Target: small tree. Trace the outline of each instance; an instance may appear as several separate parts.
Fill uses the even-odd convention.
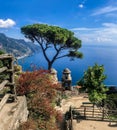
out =
[[[100,66],[97,64],[96,63],[93,67],[89,67],[87,71],[85,72],[83,78],[77,83],[80,85],[84,86],[85,89],[87,89],[89,96],[89,100],[94,103],[99,102],[106,98],[106,93],[107,89],[104,85],[104,83],[103,83],[106,78],[106,75],[104,73],[104,69],[103,65],[100,65]]]
[[[52,68],[53,63],[58,59],[65,57],[80,58],[82,57],[82,53],[78,52],[78,50],[81,46],[81,40],[80,40],[74,36],[74,33],[66,29],[55,26],[50,26],[46,24],[34,24],[32,25],[28,25],[21,28],[21,31],[25,36],[27,38],[34,42],[35,40],[38,43],[48,64],[48,69]],[[52,49],[56,51],[55,52],[51,58],[49,56],[48,49],[50,48],[54,48]],[[62,53],[63,52],[65,53]]]

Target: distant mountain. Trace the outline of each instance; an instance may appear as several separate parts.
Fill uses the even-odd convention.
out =
[[[30,42],[26,42],[25,40],[21,39],[16,39],[7,37],[5,34],[1,33],[0,34],[0,48],[2,48],[6,53],[10,53],[14,55],[16,57],[20,57],[26,55],[31,55],[31,54],[36,52],[39,51],[39,46],[34,44]]]

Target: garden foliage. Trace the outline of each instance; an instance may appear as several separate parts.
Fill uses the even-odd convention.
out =
[[[20,95],[26,95],[28,104],[29,116],[29,117],[28,121],[20,126],[19,130],[26,130],[30,129],[37,130],[58,130],[57,126],[62,119],[62,116],[60,112],[55,110],[55,103],[57,95],[57,91],[60,89],[60,85],[58,84],[53,84],[51,77],[48,71],[42,70],[36,70],[38,71],[30,72],[26,72],[21,75],[17,83],[17,93]],[[35,123],[32,123],[33,122]]]
[[[106,80],[106,75],[104,73],[104,67],[105,66],[96,64],[92,67],[90,67],[86,70],[88,71],[85,71],[83,78],[77,83],[82,86],[82,88],[86,89],[88,93],[89,97],[89,100],[94,103],[96,103],[100,102],[105,99],[106,99],[106,91],[109,90],[105,87],[104,82],[105,78]]]

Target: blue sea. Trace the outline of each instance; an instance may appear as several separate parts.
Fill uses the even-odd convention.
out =
[[[96,63],[100,65],[104,65],[105,71],[104,73],[107,75],[107,78],[104,83],[106,84],[104,85],[116,85],[117,87],[117,46],[105,46],[83,45],[81,49],[80,50],[83,54],[84,55],[83,59],[76,59],[73,61],[71,61],[68,57],[57,60],[56,61],[53,66],[57,71],[58,73],[58,78],[60,81],[62,76],[62,72],[65,68],[69,68],[71,70],[72,80],[72,84],[75,85],[76,85],[76,82],[81,79],[84,73],[88,68],[89,66],[93,66]],[[26,57],[22,59],[18,60],[18,62],[22,67],[24,72],[25,71],[30,71],[32,70],[32,66],[37,66],[38,68],[42,68],[47,69],[47,63],[44,58],[41,51],[38,53],[36,53],[28,57]],[[50,58],[54,52],[54,51],[51,50],[49,53]]]

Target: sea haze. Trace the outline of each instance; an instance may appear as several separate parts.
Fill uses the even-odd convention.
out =
[[[84,72],[86,71],[89,66],[93,66],[96,63],[100,65],[104,65],[105,71],[104,73],[107,75],[107,79],[105,80],[105,84],[108,85],[117,85],[117,78],[116,80],[117,74],[117,56],[116,58],[117,52],[117,46],[101,46],[83,45],[83,46],[80,50],[83,54],[84,55],[83,59],[76,59],[73,61],[72,61],[68,58],[63,58],[58,60],[54,63],[53,68],[55,68],[58,72],[58,78],[60,81],[62,76],[62,72],[65,68],[69,68],[71,70],[72,80],[72,84],[75,85],[78,80],[82,77]],[[36,53],[29,57],[26,57],[22,59],[18,60],[18,63],[23,66],[23,71],[31,71],[32,66],[37,66],[38,68],[42,68],[47,69],[47,63],[44,58],[41,52],[40,53]],[[50,57],[53,53],[53,52],[52,49],[49,53]]]

